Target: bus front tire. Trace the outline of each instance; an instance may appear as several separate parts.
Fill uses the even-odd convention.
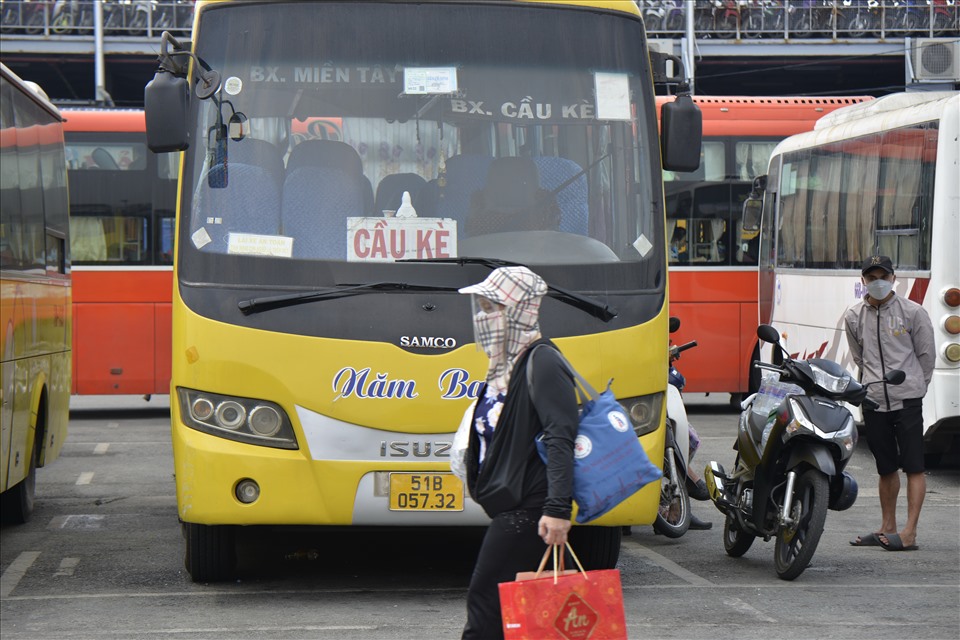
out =
[[[235,527],[227,525],[205,525],[190,523],[183,523],[186,546],[184,561],[186,569],[194,582],[201,583],[226,581],[234,577],[236,564]]]
[[[619,557],[622,538],[622,527],[584,526],[578,526],[571,529],[569,536],[570,544],[586,570],[612,569],[616,567]]]

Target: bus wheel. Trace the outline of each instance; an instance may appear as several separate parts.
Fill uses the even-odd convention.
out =
[[[23,524],[29,520],[34,509],[37,461],[39,457],[40,442],[35,438],[29,461],[29,469],[27,475],[20,483],[4,492],[0,498],[0,512],[2,512],[2,522],[6,524]]]
[[[586,570],[612,569],[616,567],[619,557],[622,535],[622,527],[584,526],[576,526],[571,529],[569,537],[571,545]]]
[[[185,557],[185,567],[194,582],[218,582],[233,579],[236,563],[235,528],[228,525],[203,525],[191,523],[184,523],[184,529],[186,546]]]

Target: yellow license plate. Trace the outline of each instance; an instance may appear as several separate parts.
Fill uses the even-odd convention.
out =
[[[390,473],[390,502],[389,509],[395,511],[463,511],[463,484],[457,477],[446,473]]]

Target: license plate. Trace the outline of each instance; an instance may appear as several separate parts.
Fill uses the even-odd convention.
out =
[[[390,502],[389,509],[393,511],[463,511],[463,486],[461,481],[451,474],[441,473],[390,473]]]

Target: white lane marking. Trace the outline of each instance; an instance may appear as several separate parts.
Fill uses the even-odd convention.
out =
[[[94,449],[93,453],[97,455],[102,455],[106,453],[110,447],[110,443],[98,443]]]
[[[119,423],[117,422],[107,422],[106,427],[109,428],[113,429],[119,427]]]
[[[80,562],[80,558],[72,557],[68,557],[63,559],[60,563],[58,570],[53,576],[73,576],[76,568]]]
[[[19,554],[3,573],[0,577],[0,598],[7,598],[17,586],[27,571],[40,555],[40,551],[27,551]]]
[[[713,586],[712,582],[684,568],[667,558],[636,542],[624,540],[624,543],[658,566],[692,585],[699,586]]]
[[[768,616],[742,600],[739,598],[732,598],[723,600],[724,604],[740,612],[750,616],[760,621],[770,623],[777,623],[777,620]]]
[[[94,472],[82,472],[76,482],[76,485],[89,485],[91,482],[95,474]]]

